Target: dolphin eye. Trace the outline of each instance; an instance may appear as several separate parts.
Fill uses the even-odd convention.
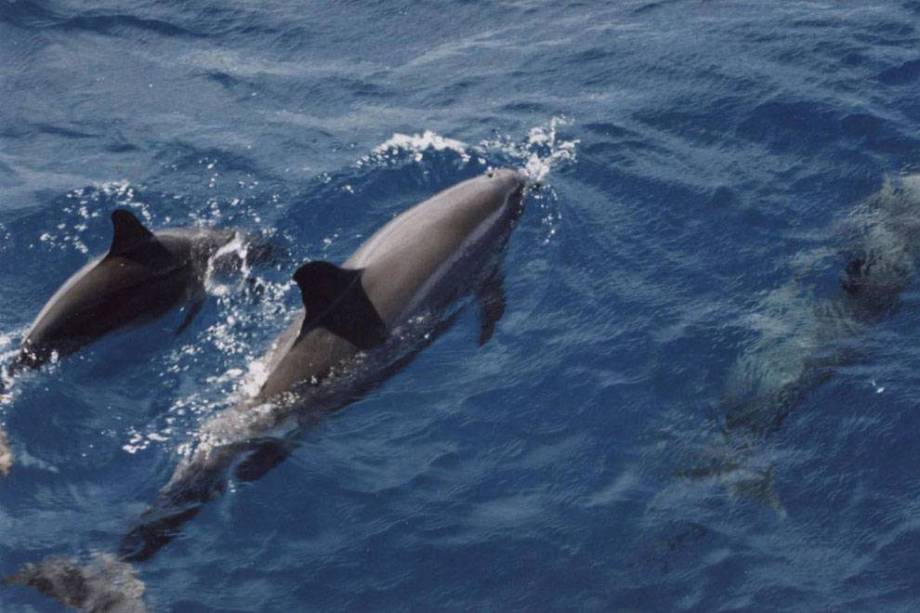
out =
[[[495,171],[488,171],[487,173],[487,177],[489,178],[493,178],[495,173],[493,172]]]

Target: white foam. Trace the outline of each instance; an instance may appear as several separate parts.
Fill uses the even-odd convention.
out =
[[[229,255],[236,255],[240,261],[240,267],[239,274],[235,276],[237,280],[236,287],[240,288],[251,274],[251,266],[248,260],[248,245],[241,234],[237,232],[230,241],[219,248],[208,260],[205,275],[205,289],[213,295],[221,297],[230,293],[234,286],[217,281],[216,264],[222,257]]]
[[[461,141],[442,136],[430,130],[426,130],[422,133],[410,135],[394,133],[392,137],[372,150],[371,156],[365,156],[362,160],[368,160],[375,156],[379,158],[385,158],[396,152],[410,152],[415,162],[420,162],[424,157],[424,152],[428,150],[441,151],[449,150],[459,154],[464,163],[469,161],[468,145]]]
[[[484,140],[473,146],[462,141],[443,136],[431,130],[413,134],[394,133],[390,138],[374,148],[369,155],[363,156],[357,163],[358,167],[377,162],[388,162],[406,153],[417,163],[423,161],[426,153],[430,151],[436,152],[451,151],[459,156],[463,165],[473,161],[482,165],[499,156],[511,158],[512,162],[518,164],[533,182],[544,182],[553,168],[565,163],[576,162],[576,148],[580,140],[560,138],[559,129],[571,123],[567,117],[559,116],[550,118],[547,124],[531,127],[524,141],[516,141],[506,136]]]

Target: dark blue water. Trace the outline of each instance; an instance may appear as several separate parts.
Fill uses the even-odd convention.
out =
[[[152,226],[231,226],[282,245],[275,263],[210,280],[208,303],[188,331],[175,336],[181,313],[113,336],[18,381],[1,408],[17,464],[0,485],[0,575],[50,556],[91,557],[112,549],[168,478],[199,423],[259,383],[259,359],[300,305],[289,275],[305,259],[341,261],[389,217],[441,189],[499,164],[525,167],[543,186],[532,192],[505,255],[508,310],[491,342],[479,349],[477,311],[471,307],[411,365],[361,400],[304,432],[295,455],[256,483],[239,483],[186,526],[181,537],[136,570],[151,611],[419,610],[915,610],[920,602],[920,482],[916,476],[920,386],[920,275],[904,268],[895,306],[864,320],[837,311],[850,224],[866,228],[865,202],[916,201],[920,221],[920,192],[892,192],[920,161],[920,3],[915,1],[657,2],[278,2],[101,2],[0,0],[0,340],[7,359],[55,287],[110,243],[109,211],[130,206]],[[3,611],[57,611],[59,606],[31,589],[0,590]],[[873,235],[883,242],[905,225],[898,222]]]

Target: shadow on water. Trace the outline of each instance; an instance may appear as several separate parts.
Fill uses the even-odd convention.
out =
[[[881,189],[856,207],[839,227],[842,260],[837,287],[824,298],[798,278],[766,294],[758,309],[748,317],[748,325],[756,330],[757,337],[732,364],[715,419],[719,442],[704,449],[704,459],[676,472],[682,479],[715,480],[725,486],[733,497],[758,500],[783,516],[785,512],[774,488],[775,462],[757,459],[766,440],[781,427],[788,416],[814,391],[834,377],[838,370],[865,358],[866,335],[872,333],[873,325],[897,311],[901,294],[912,279],[920,249],[920,174],[886,181]],[[819,254],[805,265],[809,267],[820,265],[826,254]]]

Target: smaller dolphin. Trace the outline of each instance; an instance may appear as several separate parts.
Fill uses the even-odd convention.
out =
[[[169,229],[152,233],[129,210],[114,210],[111,217],[114,231],[111,246],[105,255],[92,261],[69,278],[55,293],[41,310],[21,344],[20,351],[10,368],[11,374],[26,367],[38,367],[53,356],[69,354],[113,331],[158,317],[184,301],[192,304],[179,332],[190,323],[200,308],[204,293],[203,281],[207,260],[234,237],[234,231],[198,229]]]

